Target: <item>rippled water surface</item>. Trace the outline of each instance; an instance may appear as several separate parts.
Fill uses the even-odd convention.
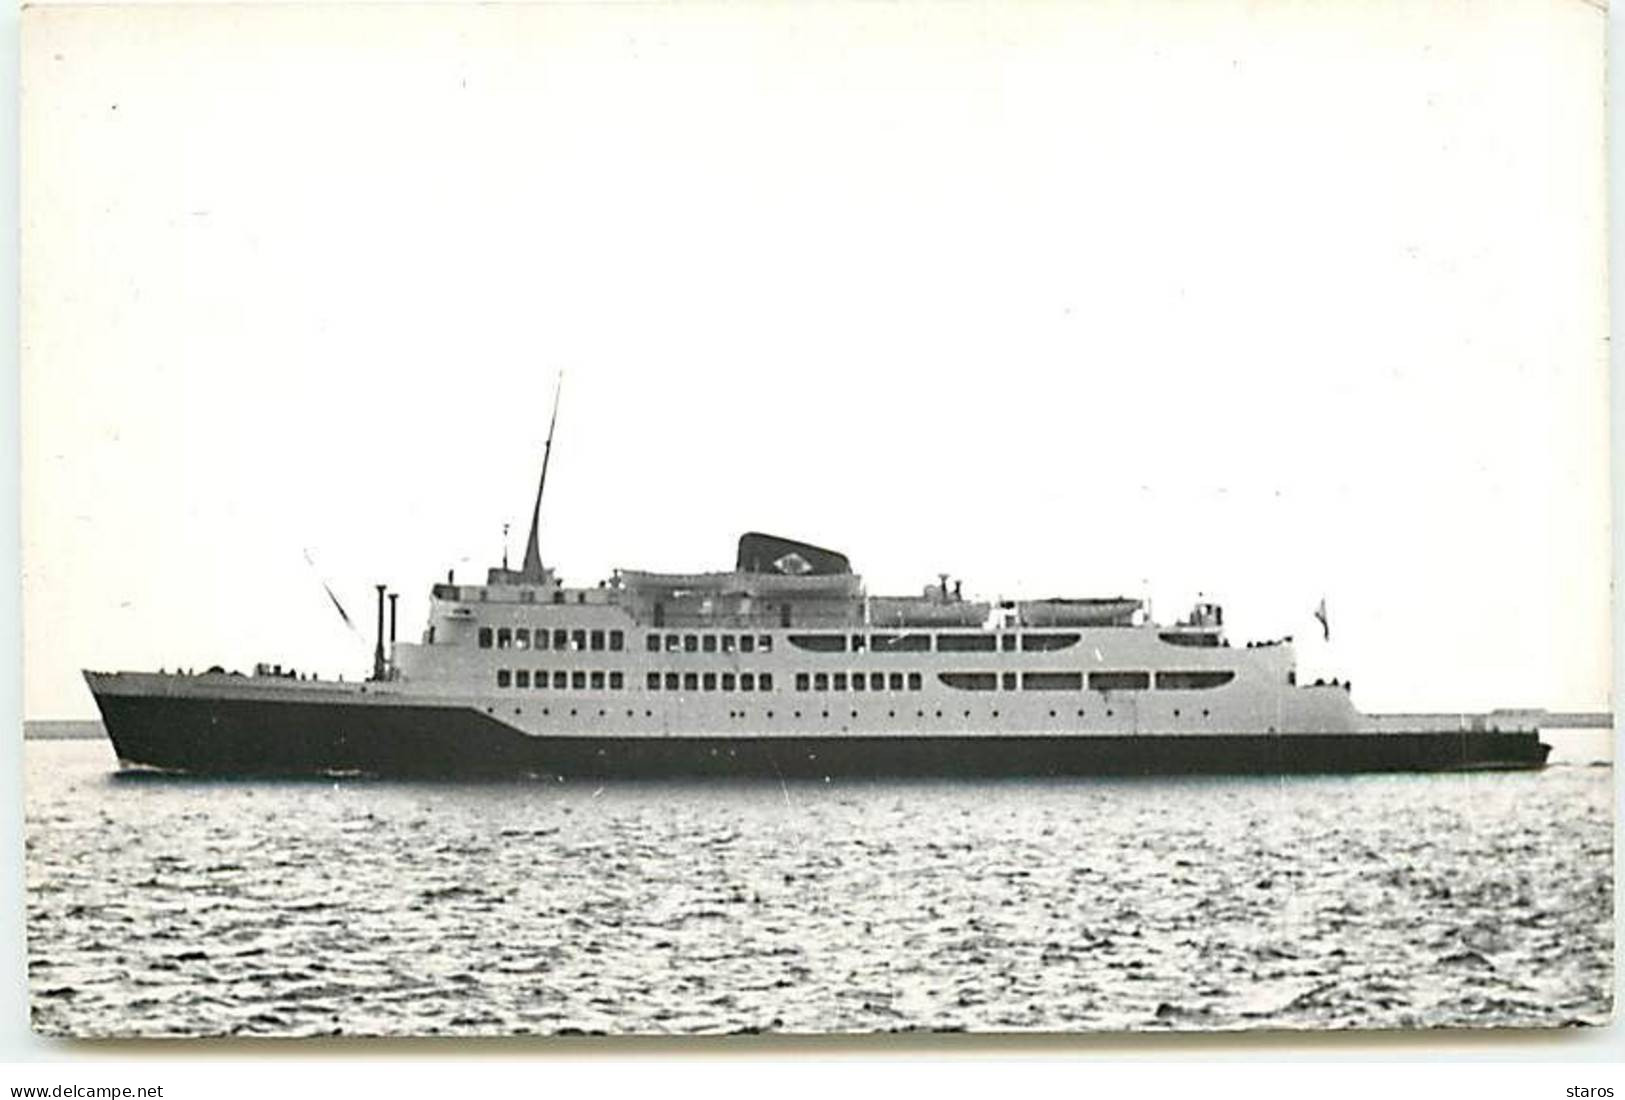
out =
[[[26,862],[34,1026],[60,1035],[666,1033],[809,1031],[1560,1025],[1606,1021],[1612,980],[1612,769],[1573,764],[1538,773],[1269,779],[789,785],[266,783],[118,777],[102,742],[28,743]]]

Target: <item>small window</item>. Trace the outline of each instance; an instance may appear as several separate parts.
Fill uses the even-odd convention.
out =
[[[1198,671],[1179,671],[1159,672],[1155,675],[1157,689],[1194,690],[1204,690],[1220,687],[1234,680],[1235,672],[1227,670],[1200,670]]]
[[[1028,633],[1021,636],[1021,646],[1024,651],[1053,651],[1070,647],[1077,644],[1082,636],[1078,633]]]
[[[1022,687],[1026,690],[1063,690],[1074,691],[1083,689],[1083,678],[1081,672],[1031,672],[1024,674]]]
[[[715,691],[717,688],[717,675],[711,672],[703,673],[702,682],[702,687],[704,691]]]
[[[773,640],[771,635],[767,634],[762,634],[758,636],[758,646],[760,651],[765,653],[773,651]]]
[[[690,692],[698,691],[698,674],[690,672],[683,675],[683,690]]]
[[[996,650],[996,637],[991,634],[978,634],[962,633],[948,634],[937,634],[937,651],[942,652],[990,652]]]
[[[755,690],[755,677],[753,673],[740,673],[740,690],[747,692]]]
[[[846,651],[846,636],[838,634],[792,634],[787,636],[788,643],[803,651],[829,653]]]
[[[759,690],[764,691],[771,691],[773,688],[773,678],[771,673],[762,673],[759,677]]]
[[[534,687],[539,690],[547,689],[549,678],[548,671],[539,669],[534,672]]]
[[[623,652],[625,639],[624,632],[620,630],[612,630],[609,636],[609,649],[613,652]]]
[[[1014,691],[1017,687],[1017,675],[1013,672],[1007,672],[1002,674],[1001,685],[1003,690]]]
[[[480,627],[478,634],[478,647],[484,649],[488,649],[492,647],[493,643],[493,630],[489,627]]]
[[[865,690],[866,684],[866,678],[864,673],[856,672],[851,674],[851,682],[852,690],[857,691],[861,691]]]
[[[832,676],[832,690],[837,691],[847,691],[847,675],[844,673],[834,673]]]
[[[555,629],[552,634],[552,649],[559,651],[565,651],[568,647],[568,632],[563,629]]]
[[[496,680],[498,688],[506,688],[510,686],[511,680],[511,675],[510,670],[504,669],[498,669],[496,675]]]
[[[511,647],[512,641],[512,631],[508,628],[500,628],[497,632],[497,649],[507,649]]]
[[[592,630],[590,634],[590,649],[595,652],[602,652],[605,648],[605,632],[602,630]]]
[[[515,670],[514,677],[514,686],[517,688],[530,688],[530,671],[525,669]]]
[[[870,689],[874,691],[880,691],[885,690],[885,675],[881,673],[871,673],[869,678],[870,682]]]
[[[1017,637],[1012,634],[1006,634],[1001,636],[1001,650],[1007,652],[1011,652],[1016,649],[1017,641]]]
[[[691,634],[684,636],[683,643],[683,648],[685,652],[693,653],[698,651],[698,636]]]
[[[856,653],[865,651],[866,643],[865,636],[861,634],[853,634],[851,637],[851,651]]]
[[[665,650],[668,652],[676,652],[680,651],[680,639],[678,635],[674,634],[665,634]]]
[[[1124,690],[1147,690],[1150,685],[1150,674],[1142,671],[1102,671],[1089,673],[1089,686],[1092,690],[1101,691]]]
[[[902,673],[891,673],[889,676],[889,690],[896,692],[904,690],[904,678]]]
[[[908,674],[908,689],[912,691],[917,691],[922,689],[922,674],[918,672],[912,672]]]
[[[715,653],[717,650],[717,640],[715,635],[707,634],[702,638],[702,651],[708,653]]]
[[[800,691],[806,691],[810,690],[810,676],[806,673],[797,673],[795,676],[795,690]]]
[[[827,673],[819,673],[814,676],[814,690],[821,691],[829,691],[829,678]]]
[[[1159,638],[1167,644],[1190,647],[1213,648],[1220,647],[1221,639],[1217,633],[1203,632],[1165,632],[1159,634]]]
[[[750,635],[742,635],[739,640],[740,653],[750,653],[754,652],[754,637]]]
[[[587,631],[578,629],[571,632],[571,650],[578,652],[582,652],[586,650],[587,646]]]
[[[721,652],[726,653],[731,653],[735,651],[735,636],[729,634],[721,635]]]
[[[660,642],[660,635],[651,633],[646,636],[646,647],[649,652],[659,652],[661,647]]]
[[[650,672],[646,674],[646,689],[652,691],[656,691],[660,690],[660,674],[657,672]]]
[[[530,647],[530,639],[531,635],[529,629],[521,628],[515,630],[514,635],[514,640],[515,648],[521,650],[528,650]]]
[[[618,671],[613,671],[609,673],[609,688],[612,690],[622,690],[624,687],[624,676],[622,672]]]
[[[594,671],[590,674],[591,678],[591,688],[594,690],[603,690],[605,685],[605,674],[601,671]]]
[[[669,672],[665,674],[665,690],[672,691],[680,690],[680,679],[678,674],[673,672]]]
[[[928,652],[931,648],[931,636],[927,634],[873,634],[870,638],[870,649],[876,653],[901,652]]]
[[[538,629],[534,631],[533,644],[533,648],[537,650],[544,650],[548,649],[548,631],[543,629]]]
[[[993,691],[997,685],[997,677],[994,673],[956,672],[937,673],[939,680],[947,686],[961,690],[982,691]]]
[[[583,671],[576,671],[571,674],[571,687],[575,690],[584,690],[586,686],[586,673]]]
[[[736,690],[736,677],[734,673],[723,673],[721,677],[721,686],[724,691],[732,691]]]

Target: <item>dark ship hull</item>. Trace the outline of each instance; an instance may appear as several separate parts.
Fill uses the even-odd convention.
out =
[[[1030,777],[1393,772],[1541,768],[1550,750],[1534,732],[1440,731],[1345,733],[1064,734],[1022,733],[977,734],[705,736],[527,735],[473,707],[407,703],[370,705],[284,700],[97,693],[104,722],[121,763],[210,776],[326,776],[350,774],[405,778],[761,778]]]

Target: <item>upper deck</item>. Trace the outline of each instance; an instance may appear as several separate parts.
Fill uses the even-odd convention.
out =
[[[533,609],[524,618],[540,622],[553,618],[552,609],[576,619],[584,608],[617,609],[631,628],[754,629],[844,629],[874,625],[894,628],[1126,626],[1143,622],[1143,601],[1127,597],[1069,598],[995,602],[967,600],[945,574],[917,596],[869,596],[844,555],[809,544],[758,533],[748,533],[740,538],[735,569],[726,572],[672,573],[619,569],[595,587],[575,588],[560,584],[551,568],[526,572],[494,567],[483,585],[436,584],[432,591],[435,619],[469,619],[479,605],[517,605]]]

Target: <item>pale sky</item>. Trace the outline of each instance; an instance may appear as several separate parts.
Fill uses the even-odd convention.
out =
[[[1305,669],[1350,677],[1364,710],[1607,707],[1610,658],[1602,11],[1584,3],[1214,3],[746,4],[35,10],[26,13],[23,70],[23,498],[25,715],[69,718],[94,712],[78,670],[280,663],[355,677],[369,667],[372,582],[400,589],[405,636],[421,629],[429,585],[452,567],[470,581],[522,543],[556,371],[567,372],[544,519],[543,556],[573,583],[595,583],[613,568],[726,569],[741,530],[767,530],[846,551],[874,593],[913,591],[948,570],[978,596],[1148,594],[1167,618],[1202,593],[1225,602],[1234,639],[1298,635]],[[329,608],[307,549],[363,630],[357,640]],[[1332,615],[1331,645],[1309,642],[1322,595]]]

